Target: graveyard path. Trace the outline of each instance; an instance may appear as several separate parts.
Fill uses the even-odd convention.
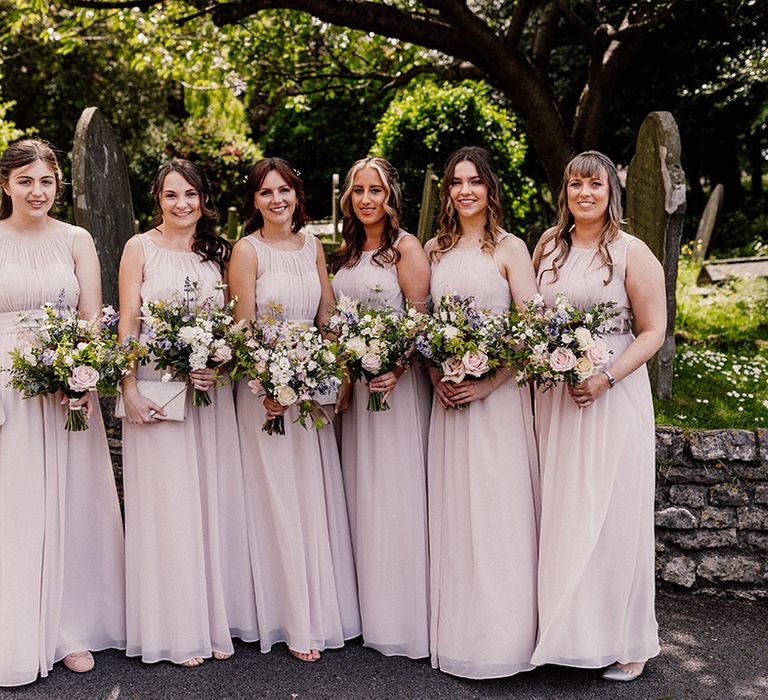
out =
[[[473,681],[454,678],[431,669],[426,660],[415,661],[399,658],[386,658],[354,641],[341,651],[328,651],[317,664],[304,664],[292,659],[282,645],[266,656],[254,645],[236,644],[236,656],[225,662],[208,661],[198,669],[182,669],[165,662],[149,666],[113,651],[98,653],[96,670],[80,677],[57,665],[49,677],[24,688],[0,689],[0,699],[45,698],[132,700],[138,698],[277,698],[284,699],[483,698],[511,697],[527,699],[572,698],[664,698],[705,700],[728,698],[759,698],[768,696],[768,604],[661,593],[658,598],[657,609],[662,641],[662,654],[650,662],[647,672],[637,682],[622,684],[602,682],[597,671],[545,667],[509,679]]]

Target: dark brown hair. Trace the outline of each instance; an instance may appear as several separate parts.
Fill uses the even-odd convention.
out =
[[[573,177],[599,177],[605,172],[609,187],[609,200],[606,221],[599,240],[597,249],[601,264],[608,268],[608,275],[604,282],[607,286],[613,276],[613,264],[608,245],[618,237],[622,220],[621,185],[615,165],[608,157],[597,151],[585,151],[575,156],[566,166],[558,198],[558,217],[557,222],[541,245],[540,260],[557,251],[556,256],[549,267],[539,272],[539,280],[545,272],[551,273],[553,282],[558,279],[560,266],[566,261],[572,246],[571,229],[575,221],[568,207],[567,189],[569,180]]]
[[[154,180],[150,191],[158,210],[153,220],[155,227],[163,221],[160,209],[160,203],[165,179],[172,172],[177,173],[198,192],[201,205],[201,215],[196,224],[192,249],[204,261],[214,261],[223,273],[231,253],[231,247],[229,242],[217,234],[214,227],[217,219],[216,211],[211,207],[211,192],[209,183],[201,169],[189,160],[178,158],[174,158],[160,168]]]
[[[63,191],[63,177],[54,151],[50,144],[41,140],[29,139],[23,139],[12,144],[7,148],[0,159],[0,188],[4,188],[8,183],[12,171],[30,164],[38,160],[49,166],[56,179],[57,200],[61,195]],[[0,197],[0,220],[10,217],[13,211],[11,198],[2,190]]]
[[[386,195],[384,207],[387,216],[381,240],[381,244],[372,257],[372,261],[379,266],[394,265],[400,260],[400,254],[394,244],[400,232],[401,204],[402,198],[398,180],[398,173],[388,160],[373,155],[356,161],[352,166],[346,176],[340,202],[343,215],[343,224],[342,231],[343,243],[333,257],[334,270],[346,266],[354,266],[360,258],[366,239],[365,228],[355,213],[351,201],[355,175],[366,167],[374,169],[381,179]]]
[[[492,254],[495,249],[498,235],[501,231],[502,210],[501,199],[501,183],[489,152],[483,148],[475,146],[469,146],[458,149],[448,158],[440,191],[440,210],[438,218],[438,228],[435,245],[430,254],[432,260],[437,261],[441,255],[454,247],[461,236],[461,227],[458,214],[451,199],[450,190],[456,167],[461,162],[471,162],[476,168],[479,178],[487,187],[487,220],[485,226],[482,250]]]
[[[303,186],[303,182],[298,171],[293,168],[287,160],[278,157],[270,158],[259,159],[253,166],[246,179],[245,194],[245,211],[246,221],[243,232],[247,235],[263,227],[264,221],[262,214],[255,206],[255,195],[262,186],[265,179],[269,172],[276,171],[295,192],[297,201],[292,219],[292,232],[298,232],[310,220],[306,212],[306,201]]]

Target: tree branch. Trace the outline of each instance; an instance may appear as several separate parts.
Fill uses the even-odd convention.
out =
[[[162,0],[62,0],[62,5],[70,7],[77,8],[106,10],[107,9],[131,9],[135,8],[144,11],[148,10],[157,5],[161,4]]]
[[[554,46],[557,29],[560,21],[560,15],[557,0],[550,0],[544,8],[538,21],[533,40],[532,55],[532,63],[542,79],[546,79],[549,69],[551,56]]]
[[[570,0],[558,0],[558,7],[561,14],[576,31],[581,40],[584,45],[591,48],[594,42],[594,32],[576,13],[571,6]]]
[[[508,26],[505,38],[507,45],[517,46],[520,43],[525,26],[534,7],[542,1],[540,0],[518,0],[512,14],[509,26]]]

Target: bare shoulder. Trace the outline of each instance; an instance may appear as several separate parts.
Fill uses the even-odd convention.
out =
[[[253,245],[244,238],[240,238],[234,245],[232,251],[232,257],[237,256],[237,257],[246,259],[250,257],[256,258],[256,251]]]
[[[325,252],[322,243],[318,237],[312,236],[314,239],[315,248],[318,261],[325,261]],[[311,234],[306,234],[305,232],[304,236],[311,236]]]
[[[513,234],[508,234],[502,238],[497,245],[497,249],[501,252],[508,255],[525,255],[525,257],[529,257],[527,246],[523,239]]]
[[[437,244],[437,238],[432,238],[428,240],[424,246],[424,250],[428,255],[433,251]]]
[[[645,270],[653,268],[662,269],[661,263],[645,242],[638,238],[632,236],[628,242],[627,246],[627,266],[633,268],[638,267]]]

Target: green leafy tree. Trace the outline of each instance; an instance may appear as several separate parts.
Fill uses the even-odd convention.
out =
[[[507,111],[490,101],[488,88],[480,83],[466,82],[456,85],[440,84],[427,80],[405,90],[392,102],[376,128],[375,152],[389,159],[399,170],[407,205],[405,223],[411,230],[415,230],[426,168],[430,165],[439,177],[449,155],[460,146],[476,145],[485,147],[494,159],[502,184],[505,223],[509,230],[523,234],[532,209],[534,190],[533,183],[521,173],[526,153],[526,140],[518,129],[515,118]]]

